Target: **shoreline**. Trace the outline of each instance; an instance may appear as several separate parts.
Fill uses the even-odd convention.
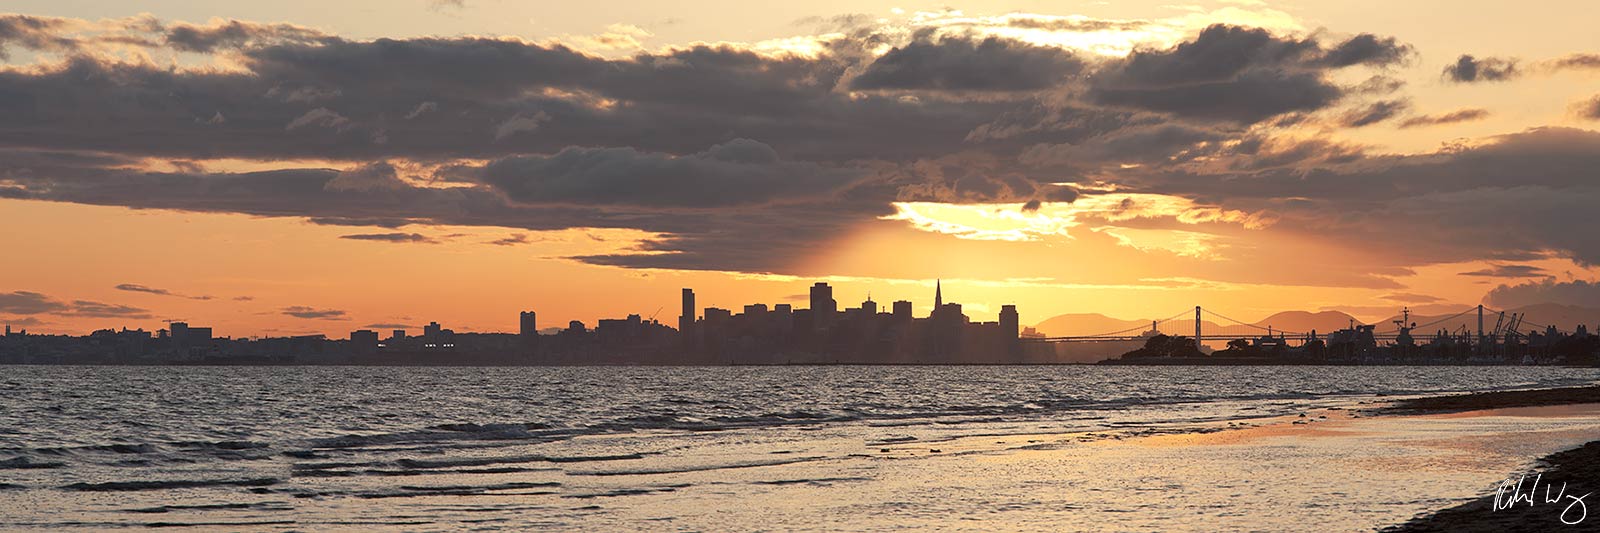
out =
[[[1560,451],[1538,458],[1523,478],[1529,485],[1510,488],[1497,504],[1497,494],[1489,494],[1462,504],[1437,510],[1380,530],[1385,533],[1481,532],[1580,530],[1600,517],[1588,516],[1587,504],[1595,504],[1583,495],[1600,488],[1600,437],[1577,447]],[[1600,404],[1600,386],[1489,392],[1419,398],[1399,401],[1374,413],[1380,415],[1411,415],[1444,414],[1503,409]],[[1509,494],[1520,491],[1528,498],[1516,504]],[[1585,499],[1585,503],[1574,506],[1566,494]],[[1563,523],[1563,513],[1571,510],[1565,518],[1579,523]],[[1539,485],[1552,488],[1538,490]]]
[[[1383,409],[1383,414],[1417,414],[1494,409],[1600,403],[1600,385],[1589,386],[1480,392],[1442,396],[1432,396],[1398,401]]]

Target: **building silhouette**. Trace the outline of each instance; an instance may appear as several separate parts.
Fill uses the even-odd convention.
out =
[[[536,311],[521,311],[519,318],[519,334],[525,338],[535,338],[538,334]]]
[[[575,319],[556,334],[540,334],[535,310],[519,311],[517,333],[459,333],[431,320],[416,337],[397,327],[386,340],[373,329],[358,329],[337,340],[315,335],[247,339],[215,338],[210,328],[177,321],[155,335],[141,330],[101,330],[85,337],[27,335],[10,332],[0,339],[0,362],[224,364],[511,365],[662,364],[814,364],[1001,363],[1018,361],[1018,317],[1015,305],[1003,305],[996,322],[972,322],[960,304],[945,301],[941,281],[936,281],[933,311],[926,317],[914,317],[914,304],[907,300],[895,301],[885,310],[870,295],[857,306],[840,310],[831,285],[818,281],[809,287],[809,308],[799,309],[790,304],[747,303],[738,307],[739,312],[717,307],[697,308],[694,289],[682,288],[682,307],[676,329],[636,314],[598,320],[594,329]]]

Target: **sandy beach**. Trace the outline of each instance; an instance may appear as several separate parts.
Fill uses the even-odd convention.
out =
[[[1591,530],[1594,526],[1588,507],[1594,499],[1587,497],[1600,483],[1600,439],[1577,447],[1542,457],[1528,469],[1506,480],[1489,494],[1385,530],[1392,533]],[[1591,411],[1600,400],[1600,387],[1576,387],[1527,391],[1513,391],[1424,398],[1399,402],[1389,409],[1395,412],[1458,411],[1465,416],[1484,416],[1496,413],[1520,412],[1529,416],[1562,416]],[[1526,407],[1495,408],[1495,407],[1548,405],[1542,408]]]

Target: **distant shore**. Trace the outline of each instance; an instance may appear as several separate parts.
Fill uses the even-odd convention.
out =
[[[1533,497],[1538,505],[1520,504],[1495,508],[1496,496],[1492,494],[1381,530],[1387,533],[1558,531],[1592,531],[1600,521],[1600,502],[1586,501],[1597,506],[1580,524],[1570,525],[1562,523],[1562,513],[1571,500],[1546,503],[1547,494],[1541,488]],[[1600,403],[1600,386],[1492,392],[1422,398],[1400,401],[1382,411],[1395,414],[1414,414],[1432,412],[1454,412],[1505,408],[1551,406]],[[1535,475],[1538,485],[1554,487],[1552,495],[1566,489],[1576,497],[1600,489],[1600,439],[1576,448],[1542,457],[1526,479],[1531,484],[1523,488],[1524,492],[1535,489]],[[1580,512],[1574,510],[1567,518],[1576,519]]]
[[[1485,392],[1457,395],[1426,397],[1400,401],[1385,409],[1392,412],[1401,413],[1456,411],[1579,404],[1600,403],[1600,386],[1586,386],[1582,387]]]

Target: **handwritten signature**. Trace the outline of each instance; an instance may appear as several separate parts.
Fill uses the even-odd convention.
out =
[[[1557,489],[1542,480],[1542,473],[1535,476],[1530,485],[1525,486],[1528,477],[1524,474],[1518,477],[1514,483],[1509,479],[1502,482],[1496,491],[1493,503],[1493,511],[1505,510],[1524,504],[1529,507],[1542,504],[1556,504],[1567,503],[1559,517],[1564,525],[1577,525],[1587,518],[1587,506],[1584,500],[1593,493],[1586,493],[1580,496],[1567,494],[1567,484],[1563,481]],[[1542,498],[1538,494],[1541,483],[1545,486]]]

